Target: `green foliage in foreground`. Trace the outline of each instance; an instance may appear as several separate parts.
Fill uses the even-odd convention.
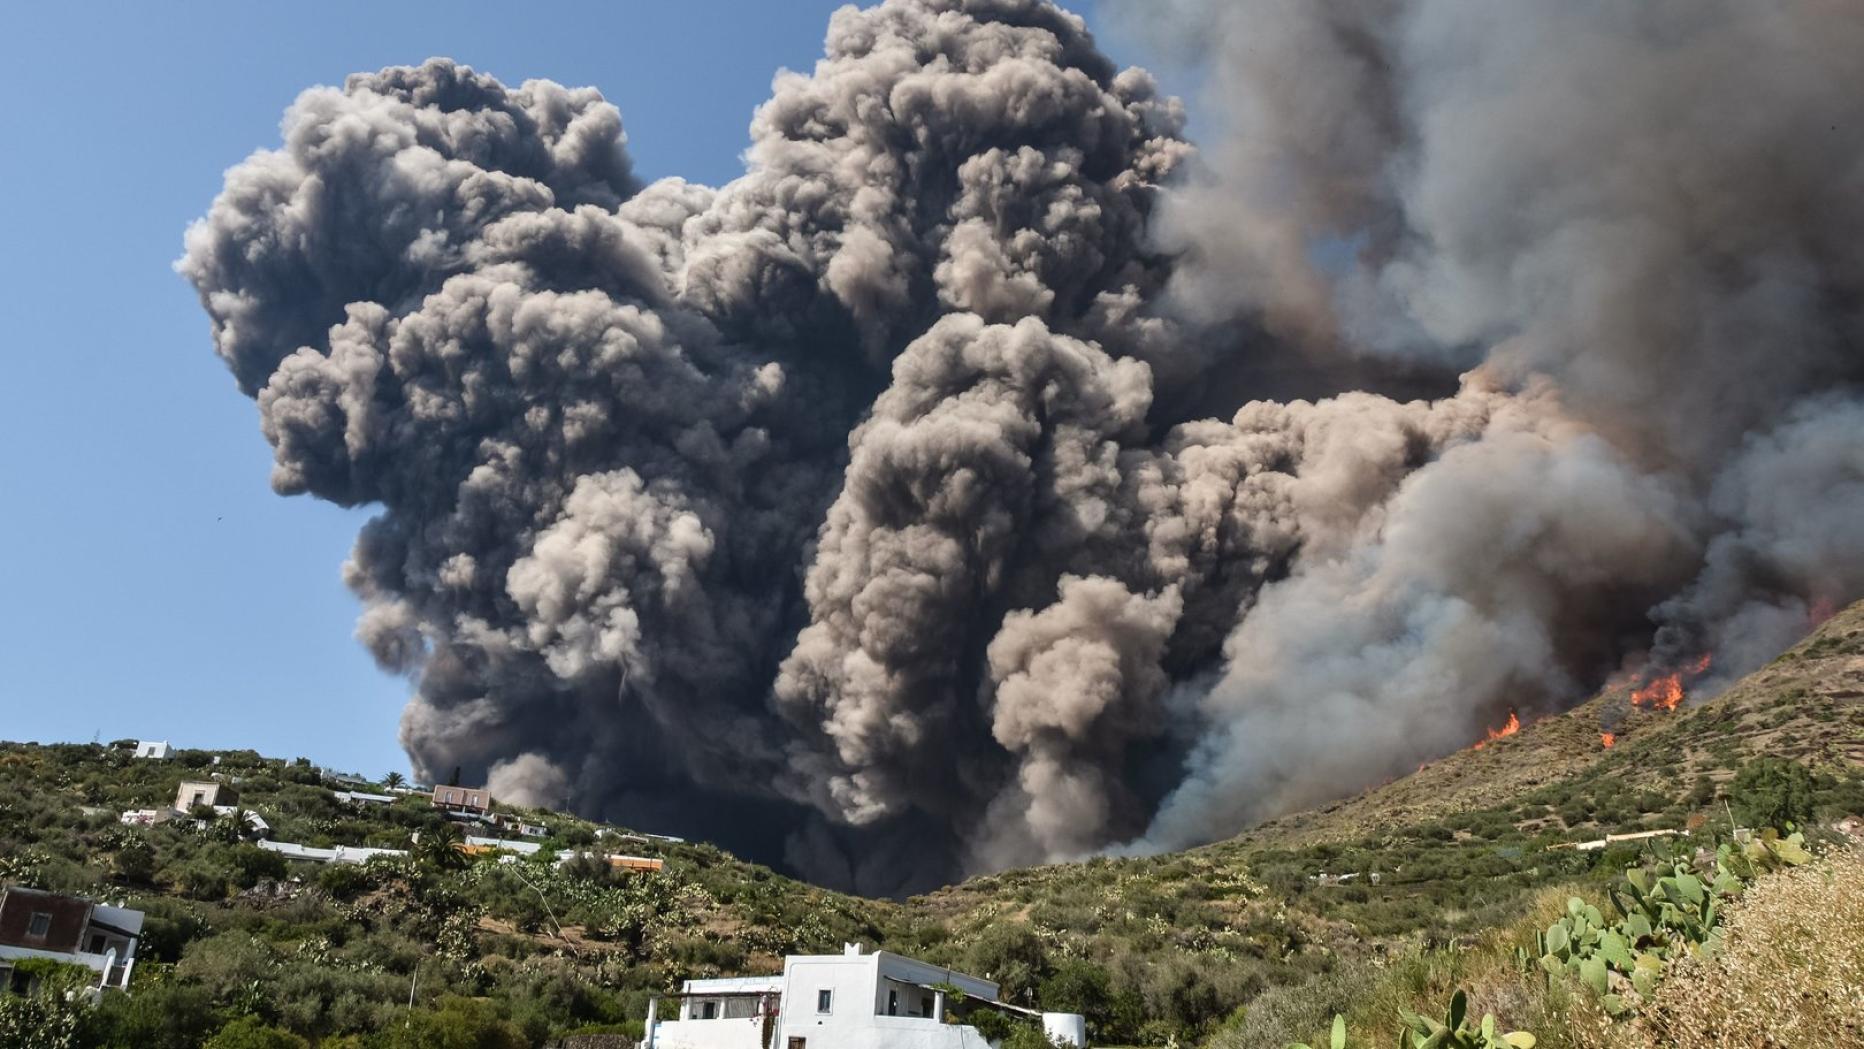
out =
[[[1502,1032],[1498,1030],[1496,1016],[1486,1012],[1478,1023],[1469,1015],[1467,995],[1460,987],[1453,993],[1443,1020],[1409,1011],[1401,1011],[1400,1047],[1411,1049],[1533,1049],[1537,1042],[1534,1035],[1525,1031]],[[1328,1043],[1331,1049],[1347,1049],[1347,1029],[1344,1015],[1335,1014]],[[1291,1043],[1287,1049],[1312,1049],[1304,1043]]]
[[[1403,1034],[1407,1036],[1412,1049],[1533,1049],[1537,1041],[1532,1034],[1522,1031],[1498,1033],[1495,1015],[1485,1013],[1480,1023],[1473,1023],[1467,1008],[1467,998],[1463,990],[1459,989],[1453,995],[1443,1021],[1413,1013],[1402,1014]]]
[[[13,961],[13,977],[28,983],[32,989],[27,995],[10,995],[0,988],[0,1045],[13,1049],[74,1049],[87,1044],[89,1014],[86,993],[96,978],[89,968],[59,962],[51,959],[28,958]]]
[[[1658,877],[1638,867],[1627,870],[1623,884],[1613,887],[1609,897],[1620,919],[1608,925],[1599,910],[1578,897],[1568,899],[1566,913],[1536,937],[1536,964],[1551,977],[1575,977],[1600,998],[1608,1013],[1617,1017],[1630,1009],[1613,976],[1634,990],[1640,999],[1651,997],[1667,966],[1684,956],[1714,953],[1720,939],[1720,907],[1763,873],[1812,860],[1799,833],[1783,838],[1771,830],[1741,846],[1726,842],[1717,849],[1714,879],[1705,881],[1686,863],[1675,863],[1667,874]]]

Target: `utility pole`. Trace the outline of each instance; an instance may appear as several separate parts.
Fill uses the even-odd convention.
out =
[[[404,1030],[411,1028],[411,1024],[412,1010],[414,1006],[416,989],[418,985],[419,963],[417,960],[417,965],[412,978],[409,998],[408,1003],[408,1014],[404,1022]]]

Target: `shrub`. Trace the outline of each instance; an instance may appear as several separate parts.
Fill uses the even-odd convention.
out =
[[[418,1010],[411,1014],[405,1026],[392,1026],[382,1040],[382,1049],[529,1049],[530,1041],[519,1028],[505,1019],[494,1004],[482,999],[450,997],[441,1000],[437,1008]]]
[[[155,872],[155,851],[146,840],[136,837],[125,843],[116,853],[112,860],[112,871],[118,879],[133,884],[144,885],[150,882]]]
[[[112,994],[105,996],[98,1011],[99,1036],[95,1044],[106,1049],[198,1049],[218,1025],[209,995],[201,988],[179,983],[144,984],[139,981],[132,995]]]
[[[203,1049],[307,1049],[308,1042],[297,1035],[264,1024],[255,1017],[247,1016],[235,1020],[224,1027],[204,1044]]]
[[[226,870],[205,859],[195,859],[172,871],[170,875],[177,892],[189,899],[207,901],[224,899],[228,892],[228,875]]]
[[[1826,865],[1801,866],[1757,881],[1728,911],[1725,936],[1719,953],[1682,960],[1647,1008],[1644,1023],[1653,1044],[1688,1049],[1745,1045],[1851,1045],[1864,1035],[1864,999],[1857,991],[1864,983],[1864,857],[1854,851],[1839,854]]]
[[[1047,949],[1034,931],[1022,923],[1003,923],[990,927],[972,948],[967,957],[969,971],[982,974],[998,983],[1005,1000],[1020,1004],[1033,1004],[1035,993],[1048,968]]]
[[[0,993],[0,1044],[13,1049],[75,1049],[85,1043],[83,1033],[87,1010],[78,1002],[56,995],[40,995],[22,996]]]
[[[233,880],[243,888],[250,888],[262,879],[280,880],[288,875],[288,864],[282,855],[247,844],[241,844],[232,849],[229,856],[230,865],[234,873]]]
[[[1111,997],[1109,989],[1109,976],[1105,969],[1085,959],[1067,959],[1041,984],[1039,998],[1044,1008],[1053,1011],[1079,1013],[1085,1015],[1097,1014],[1107,1005]]]
[[[318,885],[333,897],[340,900],[352,899],[372,887],[374,880],[370,873],[361,865],[349,864],[329,864],[318,873]]]
[[[1001,1042],[1002,1049],[1055,1049],[1054,1043],[1049,1040],[1040,1026],[1031,1024],[1017,1024]]]
[[[1808,823],[1813,817],[1813,783],[1809,772],[1797,763],[1773,757],[1761,757],[1743,766],[1731,785],[1731,806],[1738,819],[1751,827],[1787,829]]]

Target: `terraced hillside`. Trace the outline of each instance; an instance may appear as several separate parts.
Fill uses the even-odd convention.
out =
[[[1864,768],[1864,602],[1835,614],[1798,645],[1705,704],[1668,711],[1646,709],[1630,703],[1631,683],[1622,683],[1569,712],[1530,724],[1518,732],[1426,765],[1417,773],[1327,806],[1265,823],[1242,836],[1243,842],[1287,844],[1347,840],[1390,828],[1500,807],[1523,816],[1521,823],[1575,830],[1600,825],[1596,820],[1562,820],[1556,806],[1541,813],[1514,803],[1554,795],[1569,798],[1587,792],[1582,781],[1601,778],[1623,788],[1674,794],[1693,789],[1702,776],[1715,785],[1726,781],[1746,758],[1763,755],[1787,758],[1838,774]],[[1604,746],[1601,736],[1610,729],[1613,746]]]

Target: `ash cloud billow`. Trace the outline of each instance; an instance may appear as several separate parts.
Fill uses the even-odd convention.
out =
[[[752,122],[745,175],[721,188],[634,176],[618,110],[593,90],[499,80],[438,58],[306,91],[285,115],[282,145],[238,164],[178,263],[210,317],[214,342],[274,448],[273,488],[374,510],[343,570],[364,608],[356,633],[382,666],[413,683],[401,735],[419,774],[484,777],[500,795],[717,841],[830,884],[900,893],[980,869],[1217,839],[1276,812],[1355,790],[1471,742],[1507,715],[1560,710],[1618,673],[1670,668],[1709,652],[1723,681],[1762,662],[1834,605],[1864,596],[1864,247],[1864,129],[1848,113],[1864,77],[1864,17],[1820,0],[1644,6],[1381,2],[1116,4],[1167,53],[1202,64],[1210,133],[1193,149],[1180,103],[1102,55],[1078,17],[1042,0],[895,0],[835,14],[814,71],[780,74]]]

